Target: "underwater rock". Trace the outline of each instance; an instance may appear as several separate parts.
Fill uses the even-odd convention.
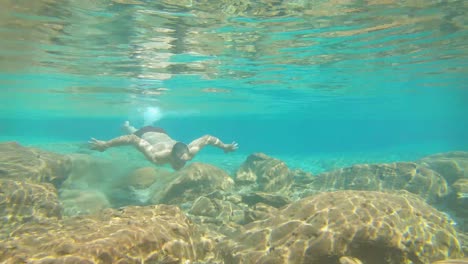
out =
[[[254,191],[255,190],[266,192],[270,192],[287,191],[290,187],[293,181],[293,175],[287,166],[283,161],[270,157],[262,153],[255,153],[250,155],[237,171],[235,181],[239,185],[250,185]]]
[[[46,183],[38,184],[25,182],[15,181],[7,179],[0,179],[0,215],[1,219],[0,224],[0,237],[3,237],[5,232],[8,234],[8,228],[28,222],[41,222],[51,218],[60,219],[62,215],[62,208],[59,202],[57,192],[55,188],[52,184]]]
[[[208,234],[211,239],[217,241],[221,240],[224,237],[230,237],[239,233],[242,229],[242,225],[246,224],[246,213],[250,210],[245,204],[241,203],[237,196],[227,193],[215,192],[206,196],[199,197],[193,204],[188,213],[189,218],[193,221]]]
[[[173,173],[174,179],[165,189],[162,193],[155,192],[151,200],[153,204],[163,203],[168,204],[181,204],[187,202],[194,202],[198,197],[206,195],[215,191],[224,190],[222,191],[229,190],[233,187],[234,182],[225,171],[211,165],[196,162],[190,164],[179,171]]]
[[[86,154],[70,154],[69,156],[71,163],[71,168],[69,176],[62,186],[62,188],[73,189],[84,189],[88,188],[99,189],[105,189],[111,180],[115,180],[119,169],[109,160]]]
[[[5,142],[0,144],[0,178],[6,179],[26,181],[36,183],[43,183],[41,182],[51,183],[58,188],[69,175],[71,167],[70,159],[66,156],[34,148],[25,147],[15,142]]]
[[[118,207],[130,205],[146,205],[152,203],[153,197],[157,202],[160,196],[162,196],[163,192],[174,178],[176,176],[171,172],[163,168],[151,167],[142,167],[132,171],[123,177],[112,186],[112,190],[108,194],[113,205]]]
[[[338,192],[323,193],[296,201],[266,220],[253,222],[245,226],[245,230],[238,237],[221,241],[218,248],[227,263],[285,263],[338,264],[341,257],[355,258],[364,263],[422,263],[444,259],[448,256],[455,258],[463,256],[456,232],[445,215],[430,206],[417,196],[405,191],[389,193],[370,191],[336,191]]]
[[[462,242],[461,245],[465,256],[468,256],[468,231],[465,230],[464,232],[459,232],[458,235],[459,240]]]
[[[69,156],[72,164],[72,168],[68,178],[62,185],[62,189],[73,190],[98,190],[104,193],[106,197],[113,207],[120,207],[128,205],[143,205],[149,198],[148,192],[136,192],[137,189],[132,185],[139,187],[143,184],[143,177],[138,178],[138,175],[132,179],[131,172],[135,169],[127,163],[109,159],[102,158],[86,154],[70,154]],[[68,212],[73,214],[73,211]]]
[[[246,204],[241,203],[241,197],[235,194],[220,191],[216,191],[204,196],[200,197],[194,201],[192,206],[187,212],[191,220],[198,224],[210,233],[214,233],[221,234],[225,236],[230,236],[239,231],[240,225],[245,224],[245,211],[249,209]]]
[[[315,180],[315,176],[312,173],[308,172],[299,169],[295,169],[291,171],[291,172],[293,176],[294,180],[293,184],[296,185],[296,184],[298,185],[307,184],[312,182]]]
[[[227,223],[242,224],[244,217],[244,211],[247,207],[240,204],[235,204],[227,199],[223,199],[211,198],[207,196],[202,196],[197,199],[193,204],[188,213],[194,216],[198,216],[199,217],[193,220],[200,223]]]
[[[461,206],[466,209],[466,214],[468,214],[468,178],[458,179],[452,186],[453,191],[454,190],[456,197],[458,206]]]
[[[158,205],[142,207],[134,206],[123,208],[119,210],[107,209],[96,215],[83,217],[83,216],[68,218],[58,221],[52,221],[42,224],[28,223],[18,228],[7,238],[0,241],[0,262],[5,263],[186,263],[211,259],[213,245],[211,240],[202,236],[198,229],[190,221],[177,206]]]
[[[243,194],[242,197],[242,202],[250,206],[260,203],[266,204],[276,208],[278,208],[290,203],[291,201],[289,198],[281,195],[272,194],[260,192],[256,192],[254,193]]]
[[[126,181],[126,185],[138,190],[144,189],[148,188],[160,178],[165,176],[171,174],[171,172],[160,168],[150,167],[143,167],[135,170],[127,177]]]
[[[247,224],[256,221],[260,220],[264,220],[268,218],[273,217],[277,214],[279,210],[273,206],[262,203],[258,203],[253,206],[254,207],[249,207],[249,208],[245,210],[243,224]]]
[[[341,264],[362,264],[362,262],[358,259],[350,257],[344,256],[342,257],[340,257],[339,262]]]
[[[430,264],[468,264],[468,258],[464,258],[462,259],[450,259],[438,261],[437,261]]]
[[[410,162],[395,162],[397,163],[379,164],[361,164],[353,166],[319,174],[311,184],[305,187],[314,191],[352,190],[372,190],[376,191],[387,190],[405,190],[418,195],[429,202],[436,202],[448,195],[448,190],[447,183],[441,175],[434,171],[418,164]]]
[[[162,168],[147,167],[143,167],[131,171],[129,174],[125,175],[112,186],[112,191],[108,192],[111,202],[115,206],[120,207],[130,205],[144,205],[151,204],[153,200],[158,201],[169,184],[174,180],[175,176],[172,172]]]
[[[189,212],[191,214],[199,216],[216,217],[220,214],[219,205],[216,204],[213,200],[203,196],[197,199],[193,204]]]
[[[70,190],[64,189],[60,191],[60,195],[59,197],[63,207],[63,215],[68,216],[84,215],[93,214],[97,213],[104,209],[109,208],[111,206],[106,196],[101,192],[94,190]]]
[[[457,220],[461,225],[458,227],[467,233],[468,231],[468,178],[462,178],[454,182],[452,186],[453,193],[450,197],[449,201],[447,204],[454,216],[456,216]]]
[[[214,196],[210,194],[210,195],[199,197],[193,204],[188,213],[193,221],[202,224],[214,224],[215,226],[210,228],[222,234],[228,235],[234,233],[239,230],[226,230],[226,225],[228,228],[240,229],[239,225],[243,225],[258,220],[263,220],[276,214],[278,210],[272,206],[264,203],[258,202],[248,205],[239,200],[236,195],[228,194],[224,194],[222,198],[217,195]]]
[[[461,178],[468,178],[468,152],[457,151],[453,152],[441,153],[432,155],[422,158],[417,162],[437,172],[444,177],[446,181],[450,184]]]

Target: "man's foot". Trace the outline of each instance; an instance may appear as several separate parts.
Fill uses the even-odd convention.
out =
[[[123,130],[125,134],[131,134],[135,132],[136,130],[135,128],[131,126],[129,121],[125,121],[122,126],[122,130]]]

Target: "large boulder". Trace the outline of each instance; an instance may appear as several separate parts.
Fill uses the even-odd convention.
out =
[[[15,181],[7,179],[0,179],[0,238],[9,233],[10,228],[29,222],[39,222],[47,221],[51,218],[56,219],[60,219],[62,216],[62,208],[59,202],[57,192],[54,186],[48,183],[39,184],[26,182]]]
[[[408,162],[395,162],[397,163],[379,164],[361,164],[353,166],[319,174],[314,181],[310,185],[306,186],[308,190],[323,192],[323,191],[344,190],[371,190],[375,191],[388,190],[406,190],[418,195],[430,202],[438,201],[448,195],[448,187],[446,181],[441,175],[434,171],[416,163]]]
[[[281,196],[271,195],[264,193],[253,193],[246,196],[222,192],[214,192],[208,195],[199,197],[193,204],[188,213],[191,219],[209,229],[225,235],[229,237],[233,234],[237,233],[241,230],[241,226],[257,220],[262,220],[275,215],[279,210],[273,206],[280,206],[290,202],[287,198]]]
[[[205,238],[183,213],[180,209],[174,206],[158,205],[143,207],[127,207],[119,210],[107,209],[96,215],[91,216],[66,218],[59,221],[50,221],[42,224],[28,223],[18,228],[7,238],[0,240],[0,262],[5,263],[146,263],[193,263],[210,257],[213,246],[211,240]]]
[[[443,176],[450,185],[461,178],[468,178],[468,152],[456,151],[454,152],[441,153],[428,156],[421,159],[417,162],[437,172]]]
[[[152,199],[155,194],[161,194],[174,179],[175,175],[171,172],[165,169],[152,166],[153,167],[142,167],[132,170],[129,174],[125,175],[113,185],[112,189],[109,193],[112,203],[117,206],[132,205],[145,205],[151,203]]]
[[[289,190],[293,182],[294,175],[283,161],[270,157],[262,153],[255,153],[250,155],[237,171],[235,179],[236,184],[249,186],[252,192],[253,191],[272,192],[285,191]]]
[[[215,191],[225,191],[229,190],[233,187],[234,182],[225,171],[211,165],[200,163],[192,163],[179,171],[178,171],[173,174],[174,180],[161,192],[154,192],[153,196],[151,200],[153,204],[163,203],[168,204],[180,204],[188,202],[193,203],[198,197],[203,196]]]
[[[153,167],[142,167],[132,171],[125,180],[127,186],[128,186],[136,190],[141,190],[149,188],[151,185],[157,181],[161,174],[170,174],[170,172],[165,170]]]
[[[4,143],[0,143],[0,178],[7,179],[26,181],[34,183],[50,183],[59,188],[69,175],[71,168],[71,160],[66,156],[34,148],[24,147],[15,142],[6,142]]]
[[[448,256],[455,258],[463,256],[456,232],[445,215],[430,206],[417,196],[407,192],[388,193],[371,191],[336,191],[338,192],[323,193],[296,201],[266,220],[253,222],[245,226],[245,231],[232,240],[227,239],[219,245],[219,249],[226,263],[284,263],[339,264],[340,258],[344,261],[355,259],[364,263],[424,263],[444,259]]]

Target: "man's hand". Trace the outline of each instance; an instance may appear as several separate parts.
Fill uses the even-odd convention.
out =
[[[238,149],[238,144],[235,142],[230,143],[232,144],[226,144],[223,149],[224,149],[224,151],[225,153],[232,152]]]
[[[98,140],[94,138],[91,138],[91,140],[87,142],[90,144],[90,148],[94,150],[97,150],[101,152],[107,149],[107,146],[105,141]]]

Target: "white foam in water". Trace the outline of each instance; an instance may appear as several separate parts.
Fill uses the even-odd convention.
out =
[[[157,107],[147,107],[143,112],[144,125],[150,125],[157,121],[159,121],[162,117],[163,115],[161,110]]]

